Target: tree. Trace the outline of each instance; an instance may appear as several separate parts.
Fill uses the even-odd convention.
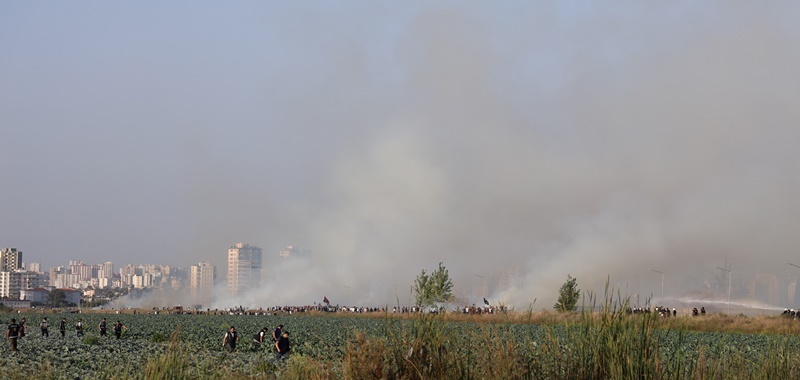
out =
[[[572,277],[568,273],[567,281],[561,286],[558,300],[554,306],[554,310],[562,312],[572,312],[576,310],[580,294],[580,289],[577,288],[577,279]]]
[[[424,269],[417,277],[414,284],[414,289],[416,296],[418,305],[423,306],[429,306],[436,303],[447,302],[452,298],[453,283],[449,277],[449,271],[444,267],[442,262],[440,262],[438,268],[428,275]]]
[[[53,289],[55,290],[50,291],[48,295],[48,303],[50,306],[55,308],[67,306],[66,294],[63,290],[57,289]]]

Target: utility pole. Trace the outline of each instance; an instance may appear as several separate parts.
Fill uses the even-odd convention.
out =
[[[651,269],[649,270],[653,272],[660,273],[661,275],[661,301],[663,304],[664,296],[664,272],[657,270]]]
[[[730,309],[731,291],[732,271],[731,269],[727,269],[719,267],[716,268],[727,272],[728,272],[729,276],[728,293],[728,309],[727,314],[730,315]]]
[[[797,298],[798,300],[798,296],[796,293],[793,300],[788,300],[790,303],[791,304],[796,307],[798,305],[794,304],[794,303]],[[800,266],[794,264],[790,262],[789,261],[788,265],[798,268],[800,268]],[[795,281],[797,284],[797,281],[800,281],[800,278],[796,278]],[[795,285],[795,289],[797,289],[797,285]]]

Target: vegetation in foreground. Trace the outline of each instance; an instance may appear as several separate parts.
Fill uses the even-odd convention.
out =
[[[779,317],[749,318],[745,317],[711,316],[700,318],[660,318],[655,314],[628,315],[626,302],[607,299],[596,313],[552,313],[494,316],[487,323],[477,319],[457,321],[455,315],[418,314],[410,318],[372,318],[309,316],[113,315],[110,320],[119,319],[129,327],[119,341],[112,336],[100,337],[90,328],[85,338],[77,338],[71,328],[63,340],[53,327],[49,338],[41,337],[36,327],[43,314],[13,314],[18,318],[24,316],[30,321],[28,335],[20,341],[21,352],[11,353],[6,343],[0,350],[1,377],[12,379],[32,378],[183,379],[229,378],[242,379],[562,379],[743,379],[800,378],[800,321]],[[273,327],[280,323],[292,332],[293,355],[287,362],[277,362],[270,348],[254,347],[249,337],[263,327]],[[238,352],[228,353],[220,346],[221,336],[230,324],[242,332]],[[94,327],[105,314],[81,314],[86,326]],[[2,321],[12,318],[10,314],[1,314]],[[67,315],[71,323],[78,316]]]

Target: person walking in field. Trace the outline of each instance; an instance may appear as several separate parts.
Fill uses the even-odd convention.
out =
[[[67,323],[66,318],[62,318],[61,323],[60,321],[59,327],[61,335],[62,338],[66,337],[65,336],[67,325]]]
[[[235,350],[238,339],[238,334],[233,326],[231,326],[228,332],[226,332],[223,338],[222,346],[226,348],[231,352]]]
[[[277,349],[276,360],[280,361],[288,358],[291,348],[290,349],[289,333],[284,331],[275,343],[276,351]]]
[[[26,332],[26,318],[22,318],[19,324],[19,338],[21,338],[25,336]]]
[[[106,336],[107,330],[107,319],[105,318],[103,318],[101,322],[98,325],[100,336]]]
[[[278,341],[279,339],[282,335],[282,330],[283,326],[284,325],[280,324],[273,330],[272,335],[272,337],[273,343]]]
[[[49,337],[49,324],[47,318],[48,317],[44,317],[41,323],[40,322],[41,336],[44,337]]]
[[[256,346],[261,346],[264,342],[268,332],[269,331],[267,327],[264,327],[263,329],[253,336],[253,341]]]
[[[75,326],[76,330],[76,337],[83,337],[84,335],[84,329],[83,325],[82,318],[79,318]]]
[[[119,320],[114,323],[113,328],[114,334],[116,337],[116,339],[120,339],[121,335],[123,329],[127,329],[126,325],[125,327]]]
[[[11,318],[11,322],[8,326],[7,335],[7,339],[10,345],[11,351],[18,351],[17,346],[19,335],[20,325],[16,323],[16,319]]]

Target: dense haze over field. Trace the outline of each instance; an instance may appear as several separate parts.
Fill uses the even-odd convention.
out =
[[[242,241],[263,247],[270,282],[244,303],[318,303],[325,294],[335,303],[406,303],[411,282],[421,269],[432,270],[443,260],[455,282],[457,293],[475,302],[476,286],[504,271],[513,273],[508,288],[489,297],[510,304],[550,307],[568,273],[578,278],[581,289],[601,288],[607,277],[628,294],[660,294],[660,275],[649,269],[664,271],[667,296],[721,294],[721,267],[733,268],[734,294],[744,295],[754,274],[796,275],[787,262],[800,262],[800,74],[800,5],[683,1],[666,4],[569,2],[499,3],[290,3],[220,2],[52,3],[4,2],[0,9],[0,247],[16,247],[46,268],[77,259],[90,263],[191,265],[203,260],[214,263],[223,279],[227,246]],[[277,252],[288,244],[314,251],[312,261],[277,264]]]

